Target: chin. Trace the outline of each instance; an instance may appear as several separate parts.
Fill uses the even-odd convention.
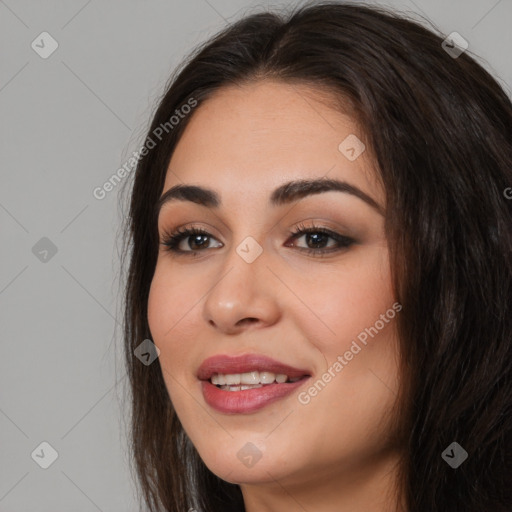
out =
[[[236,484],[247,483],[264,483],[271,482],[284,477],[290,472],[290,468],[284,466],[284,462],[287,458],[284,453],[273,453],[256,439],[248,440],[250,436],[244,436],[244,440],[230,439],[225,446],[221,445],[209,447],[204,450],[198,450],[200,456],[210,471],[225,481]]]

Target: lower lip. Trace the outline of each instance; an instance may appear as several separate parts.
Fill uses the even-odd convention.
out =
[[[220,412],[230,414],[254,412],[276,401],[289,395],[307,381],[310,377],[307,377],[292,383],[273,384],[265,385],[259,388],[236,391],[229,391],[220,389],[209,381],[202,381],[202,391],[204,399],[208,405]]]

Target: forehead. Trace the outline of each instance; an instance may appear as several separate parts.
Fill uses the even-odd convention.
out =
[[[205,185],[227,195],[234,193],[254,199],[260,192],[267,200],[269,192],[290,179],[327,177],[345,180],[364,190],[382,204],[384,197],[366,149],[357,159],[351,161],[344,152],[344,141],[357,141],[365,138],[355,119],[333,107],[337,98],[309,86],[264,80],[249,84],[222,87],[195,110],[172,156],[163,191],[182,182]]]

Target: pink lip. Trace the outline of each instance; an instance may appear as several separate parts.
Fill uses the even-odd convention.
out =
[[[208,381],[201,381],[201,387],[204,399],[210,406],[222,413],[231,414],[250,413],[258,410],[290,394],[296,389],[304,384],[311,377],[307,377],[293,383],[271,384],[258,388],[236,391],[221,390]]]
[[[201,381],[201,387],[204,399],[210,406],[223,413],[232,414],[254,412],[277,400],[285,397],[304,384],[310,377],[310,372],[289,366],[262,355],[252,354],[247,354],[239,356],[218,355],[207,359],[203,362],[198,370],[197,376]],[[228,391],[220,389],[209,381],[212,375],[216,373],[225,374],[234,374],[250,372],[255,370],[272,372],[276,374],[286,374],[289,378],[306,377],[292,383],[270,384],[257,388],[238,391]]]

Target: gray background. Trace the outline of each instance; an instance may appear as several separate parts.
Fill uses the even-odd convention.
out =
[[[2,173],[0,195],[0,308],[1,334],[0,383],[0,511],[134,511],[138,508],[128,467],[123,420],[123,390],[126,380],[120,352],[119,233],[119,186],[99,201],[91,191],[105,182],[140,145],[154,105],[171,71],[188,51],[233,20],[259,7],[287,4],[236,0],[143,1],[139,0],[82,0],[58,1],[0,0],[0,100]],[[406,0],[381,3],[430,19],[445,36],[456,30],[469,42],[469,50],[483,58],[479,61],[496,76],[509,94],[512,81],[511,36],[512,3],[508,0]],[[58,457],[48,469],[42,469],[30,455],[45,440],[58,452]],[[60,45],[51,56],[43,60],[30,46],[46,30]],[[44,256],[47,241],[39,242],[45,236],[58,250]]]

